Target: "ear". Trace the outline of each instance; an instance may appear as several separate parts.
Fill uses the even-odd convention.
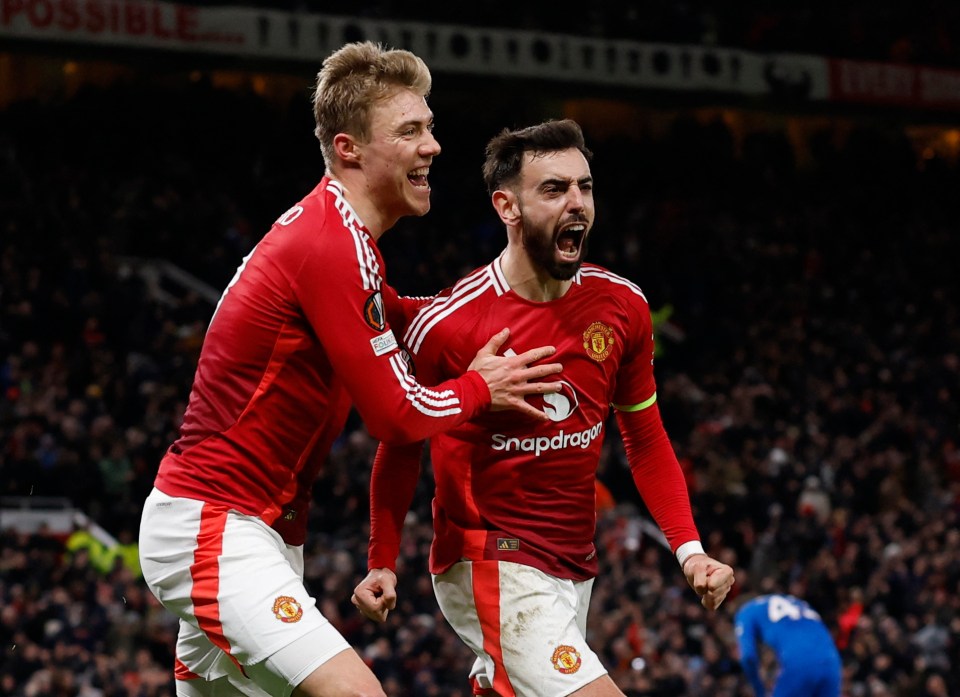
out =
[[[360,150],[359,145],[354,137],[346,133],[341,132],[335,135],[333,141],[333,148],[337,158],[345,164],[350,165],[355,165],[359,163],[360,157]]]
[[[497,213],[504,224],[513,227],[519,225],[521,217],[519,203],[515,194],[511,191],[502,189],[494,192],[492,196],[492,203]]]

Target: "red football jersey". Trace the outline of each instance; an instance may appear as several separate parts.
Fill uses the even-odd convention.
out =
[[[204,341],[180,435],[161,462],[155,486],[167,494],[225,504],[271,523],[289,544],[303,544],[311,487],[334,439],[342,432],[352,400],[373,437],[391,443],[422,439],[467,420],[489,405],[490,393],[479,373],[460,373],[437,387],[426,388],[414,380],[390,327],[391,321],[405,325],[420,301],[403,302],[384,281],[384,263],[377,246],[343,196],[341,184],[325,177],[311,193],[281,216],[243,262],[218,303]]]
[[[497,261],[473,272],[420,310],[403,337],[421,380],[460,373],[489,335],[506,326],[512,331],[505,350],[519,353],[544,344],[556,345],[557,352],[547,360],[562,363],[561,393],[527,398],[551,417],[546,423],[514,412],[489,412],[430,440],[436,488],[433,511],[435,536],[431,552],[430,571],[439,574],[461,559],[498,559],[531,565],[558,577],[582,580],[596,575],[596,470],[612,404],[628,413],[655,412],[654,433],[659,449],[649,451],[653,463],[634,466],[643,498],[657,499],[656,516],[674,545],[698,538],[680,469],[655,409],[652,324],[647,300],[637,285],[598,266],[584,264],[563,297],[549,302],[531,302],[510,290]],[[375,470],[370,567],[393,566],[399,534],[393,534],[401,518],[392,509],[410,504],[400,500],[411,487],[402,481],[411,468],[390,466],[391,448],[382,449]]]

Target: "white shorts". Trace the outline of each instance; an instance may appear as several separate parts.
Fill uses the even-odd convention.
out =
[[[491,689],[501,697],[563,697],[608,673],[586,642],[586,621],[594,579],[578,582],[554,577],[532,567],[515,563],[492,560],[457,563],[445,573],[432,578],[438,603],[446,619],[461,638],[479,656],[470,675],[480,689]]]
[[[260,697],[265,694],[284,697],[323,663],[350,646],[319,610],[303,584],[303,548],[286,545],[278,534],[258,518],[239,513],[227,507],[186,498],[169,497],[155,488],[144,503],[139,542],[142,571],[148,587],[166,608],[180,618],[176,672],[178,681],[199,678],[222,685],[226,676],[238,693]]]

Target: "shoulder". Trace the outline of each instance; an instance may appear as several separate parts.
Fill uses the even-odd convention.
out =
[[[508,288],[497,276],[492,263],[474,270],[451,287],[447,288],[420,308],[404,335],[404,342],[414,354],[419,352],[425,341],[433,341],[443,337],[449,337],[456,327],[461,327],[482,312],[494,300],[505,293]]]
[[[640,287],[632,281],[603,267],[592,264],[584,264],[578,273],[577,280],[584,292],[583,295],[591,305],[613,308],[626,334],[638,337],[646,337],[650,335],[653,322],[650,305],[646,296]]]
[[[363,275],[377,276],[382,273],[380,256],[375,244],[359,218],[343,196],[343,189],[337,182],[324,178],[311,192],[277,218],[270,232],[276,245],[287,248],[300,263],[307,266],[322,264],[324,270],[347,265],[351,270],[359,266]]]
[[[309,208],[308,213],[316,220],[321,220],[331,231],[342,232],[345,239],[359,238],[364,245],[368,246],[372,245],[372,239],[366,231],[361,220],[345,197],[342,185],[338,182],[325,177],[315,189],[303,201]]]
[[[367,246],[372,243],[359,218],[343,196],[343,189],[337,182],[324,178],[315,188],[279,216],[273,224],[272,231],[287,230],[292,236],[299,237],[304,236],[317,243],[329,243],[338,241],[352,245],[358,241]]]
[[[581,285],[588,288],[600,288],[603,292],[622,298],[625,302],[634,303],[639,303],[645,306],[649,305],[647,298],[640,286],[632,281],[605,268],[597,265],[584,263],[578,274]]]

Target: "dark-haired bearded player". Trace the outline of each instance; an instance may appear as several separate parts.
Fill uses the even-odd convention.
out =
[[[543,423],[522,415],[488,415],[431,438],[431,456],[436,482],[433,543],[429,560],[436,596],[446,619],[477,656],[471,676],[476,694],[537,697],[622,695],[585,641],[587,609],[597,568],[595,482],[605,422],[612,404],[637,488],[674,551],[685,576],[707,609],[718,608],[734,582],[732,568],[705,555],[692,516],[685,481],[659,415],[653,369],[653,336],[648,302],[637,285],[600,267],[582,263],[594,217],[593,186],[588,151],[577,123],[566,119],[501,133],[488,144],[484,175],[494,208],[507,229],[508,246],[496,261],[471,273],[418,312],[403,338],[423,380],[459,374],[491,328],[507,321],[513,329],[507,355],[547,339],[557,347],[556,357],[564,366],[560,393],[531,398],[550,418]],[[373,469],[369,574],[355,591],[354,602],[370,618],[383,621],[396,602],[395,564],[404,517],[413,497],[420,448],[381,446]]]

